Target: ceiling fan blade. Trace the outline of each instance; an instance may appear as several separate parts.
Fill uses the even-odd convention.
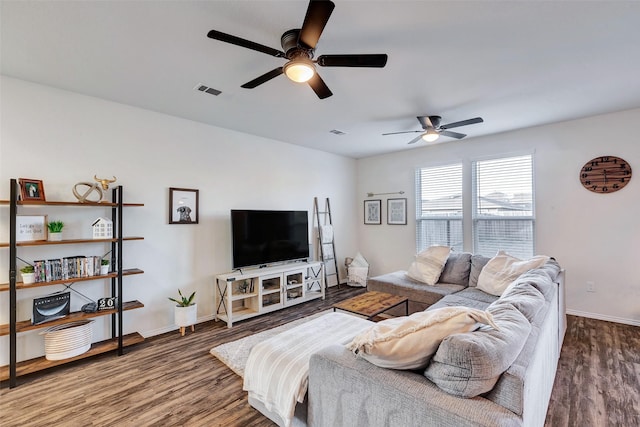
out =
[[[408,144],[412,144],[417,142],[422,138],[422,134],[420,135],[409,142],[408,143]]]
[[[206,35],[210,38],[253,50],[267,54],[272,56],[286,58],[286,54],[284,52],[244,39],[235,36],[220,32],[216,30],[212,30]]]
[[[467,136],[466,135],[466,134],[459,133],[450,131],[442,130],[438,132],[439,134],[457,139],[461,139]]]
[[[262,75],[251,81],[246,83],[241,86],[243,88],[251,89],[256,87],[282,74],[283,72],[283,67],[279,67],[272,70]]]
[[[300,33],[298,42],[304,47],[311,49],[315,48],[318,41],[330,17],[335,5],[332,1],[318,1],[310,0]]]
[[[322,99],[332,96],[332,92],[331,91],[319,75],[318,73],[315,73],[313,77],[308,81],[308,83],[319,98]]]
[[[440,126],[440,129],[449,129],[462,126],[478,123],[482,123],[483,119],[481,117],[477,117],[475,118],[469,119]]]
[[[403,131],[399,132],[383,133],[382,136],[390,135],[401,134],[411,133],[420,132],[425,132],[422,130],[416,130],[414,131]]]
[[[370,67],[381,68],[385,66],[387,61],[388,56],[385,54],[350,54],[345,55],[322,55],[317,58],[317,64],[321,66],[340,67]]]
[[[417,118],[424,130],[425,129],[432,128],[434,127],[429,117],[430,116],[417,116]]]

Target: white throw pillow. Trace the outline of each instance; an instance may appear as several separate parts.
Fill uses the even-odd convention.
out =
[[[468,307],[455,306],[414,313],[410,316],[392,318],[379,322],[367,330],[359,334],[347,345],[348,349],[371,363],[384,368],[403,369],[424,369],[443,339],[451,334],[468,332],[477,328],[478,322],[490,325],[496,329],[491,313]]]
[[[491,258],[483,268],[478,279],[477,288],[485,292],[499,297],[509,285],[522,274],[532,269],[537,268],[543,265],[549,260],[548,256],[539,255],[527,260],[521,260],[508,254],[503,251],[499,251],[495,257]]]
[[[451,250],[450,247],[442,246],[431,246],[418,254],[410,266],[407,272],[407,276],[413,279],[433,286],[438,280]]]

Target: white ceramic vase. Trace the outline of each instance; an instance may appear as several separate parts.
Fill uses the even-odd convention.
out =
[[[35,273],[21,273],[23,284],[28,285],[26,284],[31,284],[35,283]]]
[[[100,274],[103,275],[109,274],[109,269],[110,265],[106,264],[108,265],[101,265],[100,268]]]

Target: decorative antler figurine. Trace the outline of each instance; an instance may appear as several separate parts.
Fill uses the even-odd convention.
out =
[[[113,180],[105,179],[98,178],[97,175],[94,175],[94,180],[101,184],[103,190],[108,190],[109,188],[109,184],[115,182],[116,182],[116,178],[117,177],[113,176]]]

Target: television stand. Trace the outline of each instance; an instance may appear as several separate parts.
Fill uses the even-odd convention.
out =
[[[234,322],[250,318],[308,301],[319,298],[325,299],[324,276],[324,265],[320,262],[297,262],[295,263],[246,269],[216,276],[216,287],[214,295],[215,319],[226,321],[228,329],[232,327]]]

